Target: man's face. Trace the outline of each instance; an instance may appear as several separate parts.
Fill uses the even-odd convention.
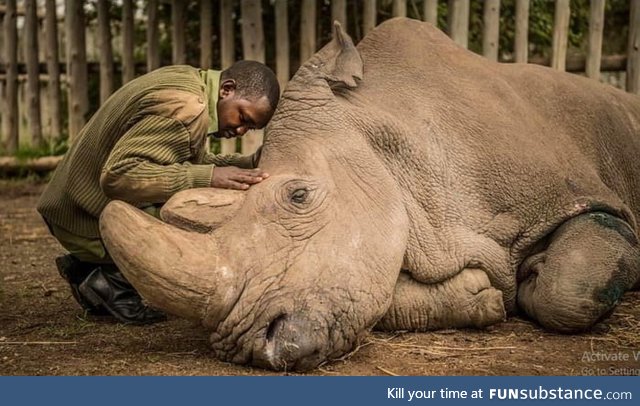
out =
[[[266,96],[253,100],[242,98],[235,91],[235,82],[232,80],[225,80],[221,85],[218,103],[217,102],[218,125],[218,132],[214,134],[218,138],[231,138],[244,135],[248,130],[263,128],[269,121],[273,113]]]

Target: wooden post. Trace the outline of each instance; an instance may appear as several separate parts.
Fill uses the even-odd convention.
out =
[[[556,0],[555,6],[553,40],[552,59],[552,67],[557,70],[564,71],[566,64],[566,58],[568,35],[568,31],[570,16],[570,0]]]
[[[66,20],[67,66],[67,77],[69,92],[69,139],[72,143],[86,122],[86,116],[88,112],[88,85],[86,55],[85,26],[85,17],[82,0],[66,0],[66,7],[65,14]]]
[[[484,3],[484,14],[483,19],[484,23],[483,32],[483,55],[487,58],[494,61],[498,61],[499,39],[500,7],[500,0],[486,0]]]
[[[605,0],[591,0],[590,7],[589,32],[589,39],[586,66],[586,73],[588,77],[599,80],[600,76],[600,67],[602,51],[602,45],[604,22],[605,4]]]
[[[97,7],[99,44],[100,50],[99,54],[100,74],[100,103],[103,104],[108,98],[114,90],[114,71],[113,58],[112,39],[110,23],[110,15],[109,11],[110,5],[110,0],[98,0]]]
[[[449,36],[457,43],[465,48],[468,48],[468,38],[469,16],[470,4],[469,0],[449,0],[448,5],[448,26]]]
[[[220,0],[220,27],[221,49],[221,61],[222,69],[228,69],[235,61],[235,32],[233,24],[233,0]],[[236,139],[222,139],[220,143],[222,154],[230,154],[236,152]]]
[[[203,69],[210,69],[212,65],[212,25],[213,5],[212,0],[200,0],[200,67]]]
[[[264,32],[262,18],[262,6],[260,0],[242,0],[241,4],[242,22],[242,32],[243,52],[245,60],[252,60],[264,63],[265,59]],[[263,141],[263,131],[251,131],[241,138],[242,152],[245,155],[251,154],[256,151]]]
[[[363,0],[364,4],[363,5],[363,34],[366,36],[368,32],[372,30],[376,25],[377,10],[376,5],[376,0]]]
[[[438,2],[438,0],[423,0],[423,21],[429,22],[435,26],[437,26]]]
[[[146,36],[148,49],[147,50],[147,72],[157,69],[160,65],[159,38],[158,15],[158,0],[148,0],[147,9],[147,18],[148,16]]]
[[[406,17],[407,13],[406,0],[393,0],[393,8],[392,13],[393,17]]]
[[[32,145],[39,146],[43,145],[42,127],[40,103],[39,69],[38,52],[38,26],[37,7],[36,0],[25,0],[25,50],[27,73],[27,87],[28,123],[31,136]]]
[[[626,90],[631,93],[640,94],[640,0],[631,0],[630,14],[629,31],[628,52],[626,82]]]
[[[181,0],[172,0],[171,4],[172,18],[172,64],[185,64],[186,62],[185,21],[185,9],[186,3]]]
[[[47,88],[48,92],[50,125],[50,138],[54,140],[58,140],[62,137],[61,124],[61,101],[60,78],[59,52],[58,37],[57,16],[55,0],[45,0],[45,12],[46,54],[48,77],[48,83]]]
[[[304,64],[316,51],[316,0],[303,0],[301,8],[300,40],[300,65]]]
[[[3,22],[5,47],[5,58],[6,74],[5,85],[6,99],[4,108],[5,118],[3,121],[5,138],[4,143],[4,149],[8,154],[12,154],[17,151],[19,143],[19,123],[18,96],[17,39],[17,13],[16,0],[7,0]]]
[[[276,71],[282,93],[289,79],[290,74],[289,57],[290,49],[288,29],[288,9],[287,0],[275,0],[275,15],[276,37]]]
[[[123,27],[122,58],[123,63],[122,70],[122,83],[124,84],[134,79],[135,75],[134,48],[134,6],[132,0],[123,0],[122,27]]]
[[[332,25],[335,20],[340,22],[345,30],[347,29],[347,7],[346,0],[331,0],[331,10],[332,14],[331,21]]]
[[[528,59],[528,32],[529,10],[530,0],[516,0],[516,8],[515,39],[514,49],[515,57],[515,62],[520,63],[527,63]]]

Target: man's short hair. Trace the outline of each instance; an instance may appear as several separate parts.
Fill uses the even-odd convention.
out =
[[[236,81],[236,94],[244,99],[257,100],[266,95],[271,108],[275,110],[280,96],[280,87],[276,76],[272,70],[262,63],[254,61],[244,60],[235,63],[230,67],[221,73],[221,81],[232,79]]]

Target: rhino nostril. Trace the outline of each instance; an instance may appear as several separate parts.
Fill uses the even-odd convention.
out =
[[[276,333],[280,328],[284,322],[286,320],[287,316],[286,314],[281,314],[274,319],[272,320],[267,329],[266,336],[267,341],[271,341]]]

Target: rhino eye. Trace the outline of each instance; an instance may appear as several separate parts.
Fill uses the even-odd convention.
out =
[[[295,204],[300,204],[305,203],[306,200],[309,192],[308,189],[304,188],[300,188],[295,190],[291,193],[290,198],[291,202]]]

